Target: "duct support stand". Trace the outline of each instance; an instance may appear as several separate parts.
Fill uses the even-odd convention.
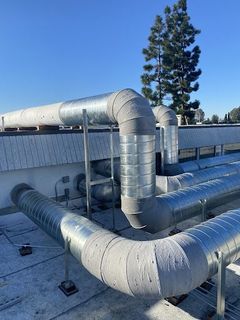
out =
[[[164,175],[165,167],[165,156],[164,147],[165,149],[164,142],[164,128],[162,127],[160,127],[160,146],[161,162],[161,174]]]
[[[5,130],[4,117],[3,115],[1,118],[1,131],[4,132]]]
[[[224,146],[225,145],[221,144],[221,150],[220,153],[222,157],[224,154]]]
[[[201,159],[200,158],[200,148],[199,147],[195,149],[196,159],[197,160]]]
[[[64,274],[65,280],[58,286],[61,291],[67,296],[69,296],[79,291],[73,281],[69,279],[69,253],[70,239],[67,237],[65,240],[65,244],[64,263]]]
[[[205,199],[200,199],[199,201],[201,205],[202,210],[201,211],[201,221],[204,222],[207,220],[207,207],[206,209],[207,204],[207,200]]]
[[[114,153],[113,136],[113,125],[111,125],[110,128],[110,153],[111,171],[111,177],[112,195],[112,230],[113,232],[116,231],[115,211],[115,192],[114,169]]]
[[[88,127],[88,123],[87,110],[85,109],[82,110],[83,120],[83,125],[84,145],[84,154],[85,166],[86,186],[86,191],[87,211],[87,215],[89,220],[92,220],[91,198],[91,175],[90,166],[89,147]]]
[[[225,290],[226,270],[226,262],[224,254],[220,251],[219,250],[216,254],[218,261],[218,272],[217,276],[218,280],[217,287],[217,312],[216,319],[219,320],[224,320],[225,308]]]

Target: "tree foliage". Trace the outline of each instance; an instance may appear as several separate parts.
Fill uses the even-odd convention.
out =
[[[199,107],[199,101],[190,101],[190,94],[198,90],[199,86],[197,80],[201,73],[201,69],[197,68],[201,51],[198,45],[194,45],[195,37],[201,32],[191,24],[187,9],[187,0],[179,0],[171,9],[168,5],[165,10],[165,14],[164,18],[157,16],[149,37],[149,44],[147,48],[143,49],[143,53],[147,64],[144,65],[144,72],[141,78],[143,85],[142,92],[152,105],[156,105],[161,103],[170,96],[171,102],[170,106],[176,110],[180,114],[190,119],[194,119],[194,110]]]
[[[143,84],[142,92],[146,98],[150,101],[152,105],[156,106],[163,103],[163,99],[166,93],[164,87],[164,74],[162,61],[163,57],[163,35],[165,31],[165,27],[162,18],[158,15],[156,18],[149,37],[149,43],[148,47],[143,49],[143,55],[144,53],[146,63],[143,68],[144,72],[141,77],[141,80]]]
[[[213,114],[211,120],[212,123],[214,124],[218,124],[219,122],[219,116],[217,114]]]
[[[198,108],[195,112],[195,120],[198,122],[203,122],[204,120],[205,115],[204,111],[200,108]]]
[[[240,122],[240,107],[235,107],[237,108],[233,108],[230,112],[230,117],[233,123],[234,122]]]

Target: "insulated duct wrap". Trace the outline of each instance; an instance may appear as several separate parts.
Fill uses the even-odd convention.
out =
[[[126,239],[101,228],[85,218],[77,215],[37,192],[26,185],[19,185],[12,192],[12,199],[19,209],[63,246],[67,238],[69,242],[69,249],[73,256],[91,273],[107,285],[129,295],[144,298],[162,298],[186,293],[197,287],[217,272],[217,260],[215,252],[220,250],[227,258],[227,264],[239,259],[240,236],[240,210],[231,211],[195,227],[168,238],[150,241],[137,241]]]

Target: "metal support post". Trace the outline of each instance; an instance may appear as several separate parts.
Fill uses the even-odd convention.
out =
[[[164,128],[162,127],[160,127],[160,146],[161,162],[161,174],[164,175],[165,167],[165,158],[164,143]]]
[[[218,156],[217,155],[217,146],[215,144],[214,149],[214,157]]]
[[[4,116],[2,116],[1,119],[1,131],[4,132],[5,130]]]
[[[70,239],[67,237],[65,240],[65,244],[64,263],[64,276],[65,280],[59,285],[59,289],[67,296],[69,296],[77,292],[78,292],[78,290],[73,281],[69,279],[69,255]]]
[[[199,160],[200,158],[200,148],[196,148],[195,151],[196,156],[196,160]]]
[[[65,243],[64,261],[64,274],[65,282],[66,284],[69,280],[69,248],[70,242],[69,238],[66,238]]]
[[[216,254],[218,261],[218,275],[217,294],[217,320],[224,320],[225,308],[225,288],[226,270],[225,257],[223,253],[221,251],[217,251]]]
[[[92,220],[91,201],[91,178],[89,150],[89,146],[88,129],[88,121],[86,108],[82,110],[83,118],[83,124],[84,144],[84,153],[85,165],[86,185],[86,192],[87,210],[87,214],[89,219]]]
[[[207,220],[207,212],[206,207],[207,201],[206,199],[202,199],[198,202],[200,202],[202,209],[201,215],[202,219],[202,223],[203,222]]]
[[[114,172],[114,153],[113,136],[113,126],[110,126],[110,152],[111,170],[111,176],[112,194],[112,226],[113,232],[115,229],[115,189]]]
[[[221,155],[224,155],[224,146],[225,145],[221,144]]]

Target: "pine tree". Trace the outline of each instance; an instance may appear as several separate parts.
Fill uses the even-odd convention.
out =
[[[201,70],[197,68],[200,55],[200,50],[199,46],[194,46],[195,36],[201,32],[194,28],[190,22],[190,18],[187,12],[187,7],[186,0],[179,0],[173,7],[173,9],[167,6],[165,10],[165,17],[156,16],[155,22],[152,28],[148,39],[149,43],[148,47],[143,49],[143,53],[145,58],[144,72],[141,78],[143,84],[142,93],[149,101],[153,106],[162,104],[163,100],[167,100],[171,99],[172,103],[170,106],[185,117],[188,117],[190,121],[194,118],[194,110],[198,108],[200,103],[196,100],[192,102],[190,100],[190,93],[198,90],[199,86],[197,80],[201,73]]]
[[[179,113],[191,120],[194,118],[194,110],[198,108],[200,103],[197,99],[191,103],[190,98],[190,94],[198,90],[199,86],[197,80],[201,74],[201,70],[197,68],[201,51],[198,45],[194,46],[195,38],[200,32],[199,30],[195,28],[190,22],[190,18],[187,12],[187,4],[186,0],[179,0],[173,7],[173,9],[167,6],[165,10],[166,20],[166,31],[164,35],[163,48],[164,53],[163,58],[163,64],[167,71],[166,91],[172,95],[172,107]]]
[[[156,106],[162,104],[165,96],[166,95],[163,83],[164,77],[164,73],[162,63],[163,56],[162,45],[163,39],[163,35],[165,31],[165,27],[162,18],[158,15],[157,15],[149,37],[148,38],[149,43],[148,47],[143,49],[143,53],[145,57],[145,61],[148,62],[143,66],[144,72],[142,76],[141,75],[141,80],[143,85],[142,92],[144,96],[148,99],[152,106]]]

